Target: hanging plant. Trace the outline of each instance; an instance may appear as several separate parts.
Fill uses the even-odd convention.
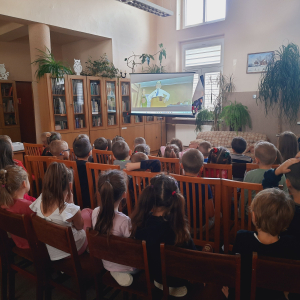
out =
[[[298,45],[290,43],[286,46],[282,45],[279,50],[275,51],[274,55],[270,60],[266,68],[266,72],[262,74],[258,89],[259,93],[258,100],[264,104],[266,116],[271,111],[275,110],[279,120],[279,126],[278,131],[282,133],[282,121],[283,119],[290,122],[290,124],[295,124],[298,114],[300,106],[300,54]]]
[[[32,64],[37,64],[38,68],[35,73],[36,78],[39,79],[45,75],[46,73],[50,73],[53,77],[60,78],[61,78],[66,74],[73,74],[72,69],[64,65],[64,63],[60,61],[56,61],[53,55],[47,47],[45,52],[39,49],[37,49],[41,54],[36,57],[38,57],[34,62],[33,60]]]
[[[197,132],[201,132],[202,130],[202,126],[205,121],[209,121],[213,120],[214,114],[213,116],[213,112],[208,110],[209,109],[203,109],[199,111],[196,116],[196,120],[195,122],[196,126],[195,131]]]
[[[239,129],[245,130],[246,127],[252,128],[252,124],[250,115],[248,109],[248,107],[243,105],[242,104],[235,101],[234,103],[230,102],[230,105],[223,107],[221,118],[224,120],[225,124],[231,128],[238,133]]]

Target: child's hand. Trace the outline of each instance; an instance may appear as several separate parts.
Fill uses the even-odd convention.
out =
[[[127,171],[131,171],[135,170],[140,169],[140,163],[127,163],[125,167],[125,168]]]
[[[296,158],[300,158],[300,151],[299,151],[296,156]]]
[[[275,175],[279,176],[277,175],[289,173],[291,170],[288,168],[292,165],[296,163],[299,163],[300,162],[299,158],[292,158],[290,159],[289,159],[282,164],[276,169],[275,174]]]

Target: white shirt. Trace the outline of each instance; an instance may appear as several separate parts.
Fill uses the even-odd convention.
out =
[[[84,230],[78,230],[72,226],[72,222],[68,222],[66,221],[74,216],[80,209],[80,207],[72,203],[65,202],[65,209],[60,213],[58,208],[50,215],[47,217],[44,216],[41,210],[42,194],[30,205],[30,209],[34,212],[40,217],[50,222],[60,225],[64,226],[71,227],[75,242],[77,250],[80,250],[85,242],[86,238],[86,234]],[[70,254],[53,247],[46,244],[50,258],[53,261],[61,259],[70,256]]]
[[[147,99],[149,102],[152,98],[157,97],[165,97],[165,100],[168,101],[170,97],[170,94],[165,91],[161,89],[158,89],[154,90],[150,95],[149,94]]]

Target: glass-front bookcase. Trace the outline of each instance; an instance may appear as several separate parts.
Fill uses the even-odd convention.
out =
[[[102,107],[101,90],[101,83],[100,79],[95,79],[97,80],[89,80],[89,98],[91,113],[91,124],[92,128],[102,127],[103,125]]]
[[[15,91],[13,83],[9,82],[5,83],[0,83],[2,106],[2,110],[3,114],[2,119],[4,123],[4,127],[13,126],[17,125],[18,121],[16,113],[16,104],[14,99],[16,99],[14,95]]]
[[[122,125],[127,125],[132,124],[132,119],[130,114],[131,110],[131,106],[130,87],[130,82],[126,81],[122,81],[120,82],[121,90],[120,88],[121,102],[121,106],[122,104],[121,111],[121,119]]]
[[[118,124],[117,111],[117,107],[116,88],[117,82],[115,81],[106,81],[105,84],[106,108],[107,106],[107,125],[108,127],[113,126],[117,126]]]

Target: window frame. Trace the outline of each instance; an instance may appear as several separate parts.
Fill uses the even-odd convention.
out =
[[[188,0],[182,0],[183,6],[182,11],[183,9],[183,24],[182,29],[185,29],[203,25],[210,24],[218,22],[225,21],[226,20],[227,10],[227,0],[224,1],[226,1],[225,8],[225,18],[223,18],[211,21],[206,21],[206,1],[208,0],[203,0],[203,22],[191,25],[186,25],[186,21],[187,19],[186,15],[187,11],[186,9]]]

